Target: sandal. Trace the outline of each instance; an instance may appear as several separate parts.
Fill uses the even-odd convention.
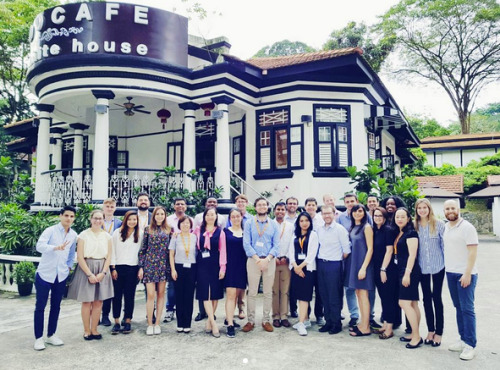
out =
[[[370,331],[367,333],[363,333],[359,330],[358,326],[354,326],[353,329],[353,330],[350,334],[350,336],[354,337],[369,336],[373,333]]]
[[[390,335],[388,335],[384,332],[379,335],[379,339],[384,340],[392,338],[394,335],[393,331]]]

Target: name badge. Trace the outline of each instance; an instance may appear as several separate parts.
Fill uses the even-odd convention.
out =
[[[394,264],[398,265],[396,264],[398,264],[398,259],[396,255],[394,257]]]
[[[306,258],[306,255],[303,253],[299,253],[298,255],[298,259],[303,260],[307,259]]]
[[[264,243],[260,241],[256,242],[256,247],[262,248],[263,246],[264,248]]]
[[[208,258],[210,257],[210,253],[209,251],[205,251],[203,252],[202,253],[202,258]]]
[[[189,262],[185,262],[184,264],[183,262],[183,267],[186,268],[191,268],[191,263]]]

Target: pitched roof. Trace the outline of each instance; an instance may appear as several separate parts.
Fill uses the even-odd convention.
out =
[[[436,186],[442,189],[449,191],[453,193],[461,194],[464,192],[463,187],[463,174],[457,175],[433,176],[417,176],[416,178],[419,184],[419,187],[423,188],[425,184],[431,183]]]
[[[500,145],[500,132],[493,133],[471,134],[452,135],[433,137],[428,137],[421,140],[421,148],[423,149],[448,148],[478,147],[483,146],[496,146]]]
[[[261,69],[271,69],[306,63],[316,61],[328,59],[351,54],[356,54],[362,55],[363,53],[362,49],[357,47],[347,48],[324,51],[312,52],[279,57],[271,57],[255,58],[247,60],[246,62]]]

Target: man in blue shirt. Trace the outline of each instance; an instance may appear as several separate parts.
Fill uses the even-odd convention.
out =
[[[44,313],[50,292],[51,298],[51,302],[46,343],[56,346],[60,346],[65,343],[55,334],[60,310],[60,304],[65,290],[67,277],[73,266],[75,255],[77,233],[70,228],[74,221],[76,212],[74,208],[69,205],[60,210],[60,223],[44,230],[37,243],[36,250],[42,255],[37,270],[35,279],[36,297],[36,302],[34,316],[34,329],[35,339],[34,350],[45,350],[45,344],[43,339],[44,321]]]
[[[256,298],[261,277],[263,281],[263,289],[264,297],[262,326],[266,332],[273,332],[273,327],[271,324],[272,290],[276,266],[276,258],[279,252],[280,230],[275,222],[268,217],[268,210],[269,206],[268,202],[265,198],[261,197],[256,199],[254,205],[257,213],[256,217],[245,224],[243,244],[247,256],[248,296],[248,307],[247,311],[248,321],[242,330],[247,333],[255,328],[255,320]]]

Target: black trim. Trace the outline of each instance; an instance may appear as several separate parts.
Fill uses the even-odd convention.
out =
[[[338,171],[318,171],[312,172],[312,176],[315,177],[323,178],[328,177],[343,177],[341,178],[349,177],[349,174],[345,171],[340,170]]]
[[[38,111],[42,111],[50,113],[54,112],[53,111],[55,106],[54,105],[46,104],[35,104],[35,106]],[[44,117],[39,117],[42,118],[46,118]]]
[[[91,91],[95,98],[98,99],[104,99],[111,100],[115,98],[115,94],[110,90],[96,90],[92,89]]]
[[[261,172],[263,173],[256,174],[253,176],[255,180],[277,179],[284,178],[291,178],[295,175],[293,171],[275,171],[273,172],[267,173]]]

